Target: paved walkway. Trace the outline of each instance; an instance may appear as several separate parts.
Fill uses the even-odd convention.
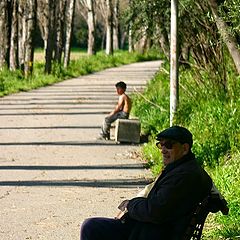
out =
[[[117,99],[114,86],[117,81],[125,81],[128,86],[128,93],[132,92],[134,88],[142,89],[160,67],[160,61],[153,61],[128,65],[103,71],[98,73],[69,80],[44,88],[12,95],[0,99],[0,152],[0,240],[21,240],[25,239],[42,240],[72,240],[79,239],[79,227],[85,218],[91,216],[114,216],[117,212],[117,205],[124,199],[133,197],[146,182],[146,178],[150,176],[149,171],[145,170],[136,153],[140,147],[136,145],[118,145],[113,141],[107,142],[96,140],[103,118],[113,107]]]

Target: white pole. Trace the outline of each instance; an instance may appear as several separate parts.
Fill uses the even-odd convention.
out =
[[[170,126],[174,125],[173,124],[174,116],[177,110],[179,96],[178,75],[178,48],[177,43],[178,23],[178,0],[171,0],[171,35],[170,56]]]

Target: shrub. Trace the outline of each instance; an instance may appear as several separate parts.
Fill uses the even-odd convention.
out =
[[[224,196],[228,203],[229,211],[229,215],[223,216],[220,212],[211,216],[207,221],[207,225],[211,230],[210,232],[207,227],[204,234],[206,237],[206,239],[239,239],[240,235],[239,236],[240,230],[239,222],[240,212],[240,190],[238,186],[240,185],[240,177],[239,179],[240,171],[239,167],[240,163],[240,152],[236,152],[231,158],[226,157],[222,157],[220,161],[219,166],[213,169],[208,169],[216,185],[220,191]],[[216,228],[215,226],[219,226]]]
[[[168,126],[169,126],[168,115],[169,117],[169,100],[167,96],[169,95],[169,85],[168,78],[169,80],[169,75],[167,71],[162,71],[157,74],[153,80],[148,83],[146,90],[142,93],[136,92],[133,97],[133,101],[134,103],[132,113],[137,116],[141,117],[142,130],[144,134],[148,134],[153,135],[160,130]]]
[[[238,239],[240,230],[239,226],[240,210],[239,170],[240,156],[239,150],[240,144],[240,77],[236,77],[231,70],[228,73],[228,81],[227,87],[222,85],[215,84],[213,79],[208,81],[211,77],[211,73],[203,72],[200,75],[192,70],[181,71],[180,84],[180,101],[174,124],[185,126],[193,133],[194,141],[193,150],[199,162],[205,166],[212,177],[216,185],[223,194],[229,204],[230,212],[229,216],[224,216],[220,213],[215,214],[211,214],[207,221],[207,227],[204,228],[204,234],[203,239]],[[134,113],[141,119],[144,129],[150,133],[152,137],[149,143],[144,145],[143,150],[143,157],[148,161],[148,165],[152,170],[154,175],[157,175],[162,167],[161,157],[155,145],[154,137],[157,132],[169,126],[169,76],[165,71],[159,73],[148,85],[142,96],[134,96]],[[162,112],[158,109],[166,109]]]
[[[195,74],[188,70],[181,73],[180,84],[180,101],[174,124],[185,126],[193,133],[194,141],[193,151],[196,155],[200,163],[213,167],[218,164],[219,157],[231,154],[231,151],[240,147],[240,108],[240,99],[237,97],[240,87],[231,88],[230,84],[228,92],[224,91],[221,87],[218,88],[207,83],[208,87],[204,85],[199,85],[194,79]],[[169,126],[169,76],[167,71],[161,71],[149,83],[143,94],[135,94],[133,111],[135,115],[141,119],[144,134],[150,134],[154,137],[156,133]],[[203,76],[207,78],[207,72]]]

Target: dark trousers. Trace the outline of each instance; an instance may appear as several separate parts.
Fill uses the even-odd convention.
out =
[[[117,219],[105,218],[89,218],[84,221],[81,227],[80,236],[80,240],[127,240],[130,234],[134,224],[129,222],[128,224],[124,223]]]
[[[182,239],[183,231],[179,231],[175,225],[175,229],[171,224],[160,225],[149,223],[139,222],[129,218],[126,219],[125,223],[122,223],[120,220],[107,218],[89,218],[84,221],[81,227],[80,236],[80,240],[127,240],[131,239],[146,240],[178,240]]]

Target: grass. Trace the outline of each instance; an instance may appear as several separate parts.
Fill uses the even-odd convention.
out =
[[[194,139],[194,144],[193,151],[199,161],[212,177],[217,187],[229,203],[230,212],[228,216],[224,216],[220,213],[212,214],[208,217],[204,231],[203,239],[240,239],[240,192],[239,188],[240,184],[239,176],[240,154],[240,78],[233,74],[233,70],[228,72],[228,89],[223,89],[221,85],[215,84],[212,73],[204,72],[199,76],[199,72],[192,70],[182,70],[180,73],[180,99],[178,111],[173,123],[187,127],[193,133]],[[158,150],[155,148],[155,137],[156,133],[169,126],[169,66],[167,62],[163,68],[148,85],[143,95],[134,95],[134,105],[133,109],[134,115],[138,116],[141,120],[144,134],[150,134],[150,142],[144,145],[142,151],[143,156],[155,176],[162,167],[162,160]],[[226,67],[231,70],[231,65]]]
[[[0,96],[2,96],[14,93],[21,91],[27,91],[52,84],[58,82],[71,78],[96,72],[107,68],[120,66],[120,65],[149,60],[159,59],[160,56],[153,51],[145,54],[133,53],[129,53],[126,51],[116,51],[113,55],[109,56],[102,52],[100,52],[93,56],[88,56],[82,52],[73,51],[72,56],[73,56],[68,68],[64,68],[60,65],[56,64],[53,64],[52,73],[47,75],[43,73],[44,71],[43,55],[41,50],[38,49],[35,54],[35,55],[39,57],[39,61],[34,62],[34,71],[31,77],[26,78],[22,75],[21,71],[9,71],[6,67],[0,71]]]
[[[70,60],[77,60],[85,56],[87,56],[87,54],[86,50],[81,49],[77,48],[72,48],[71,51]],[[40,48],[36,48],[38,49],[35,49],[34,56],[34,60],[35,62],[39,62],[44,63],[45,59],[44,54],[44,50]]]
[[[205,239],[240,239],[240,228],[239,224],[240,212],[240,178],[239,179],[240,171],[239,167],[240,163],[240,152],[236,152],[231,158],[226,158],[226,156],[222,158],[220,164],[216,167],[212,169],[208,169],[208,171],[221,192],[223,193],[226,200],[227,200],[230,211],[228,216],[223,216],[221,213],[213,214],[208,218],[206,231],[204,233]]]

